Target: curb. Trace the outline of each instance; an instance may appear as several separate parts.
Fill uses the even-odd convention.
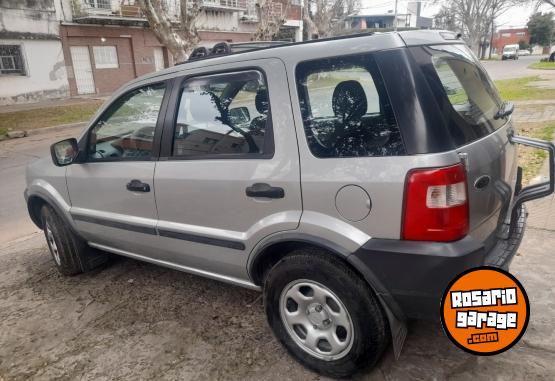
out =
[[[84,128],[88,122],[81,122],[77,123],[73,123],[60,125],[41,128],[34,129],[30,130],[21,130],[25,135],[21,137],[15,137],[11,138],[6,135],[0,136],[0,141],[12,140],[30,136],[39,135],[51,132],[55,132],[73,128]]]
[[[38,135],[51,132],[62,131],[66,129],[82,127],[86,126],[88,122],[78,122],[80,123],[75,123],[59,125],[55,126],[48,127],[29,130],[25,131],[27,137],[28,136]]]
[[[512,101],[512,102],[515,106],[519,106],[538,105],[555,105],[555,100],[551,100],[548,99],[544,100],[534,100]]]

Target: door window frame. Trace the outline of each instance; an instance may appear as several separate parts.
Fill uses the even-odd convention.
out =
[[[104,109],[94,120],[78,143],[79,153],[77,160],[78,163],[97,163],[127,161],[157,161],[160,155],[160,145],[168,103],[172,90],[173,80],[166,80],[158,81],[146,84],[137,85],[130,88],[113,100]],[[89,157],[90,141],[92,131],[108,112],[114,104],[138,89],[155,86],[158,85],[164,85],[164,93],[158,114],[152,146],[151,156],[147,157],[110,157],[93,159]]]
[[[270,88],[266,74],[262,67],[254,65],[210,71],[205,71],[193,73],[174,78],[170,96],[168,102],[160,150],[159,160],[170,161],[195,160],[204,160],[247,159],[251,160],[256,159],[272,159],[275,153],[275,149],[274,138]],[[262,74],[266,87],[268,95],[268,115],[266,123],[264,142],[264,153],[212,154],[186,155],[178,156],[173,154],[173,145],[182,91],[187,81],[205,77],[221,75],[243,73],[241,72],[256,71]]]

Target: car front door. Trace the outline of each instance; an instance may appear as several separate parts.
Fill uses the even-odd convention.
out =
[[[166,90],[166,83],[159,83],[133,89],[115,100],[102,114],[83,138],[81,156],[79,163],[69,166],[66,174],[71,203],[71,214],[80,233],[94,246],[113,251],[114,249],[135,254],[149,254],[156,246],[157,237],[156,230],[157,215],[153,187],[153,178],[157,153],[157,124],[162,122],[161,110]]]
[[[302,209],[301,203],[299,159],[284,65],[277,58],[253,61],[247,69],[244,64],[226,65],[224,71],[218,66],[176,80],[168,108],[161,150],[161,156],[156,168],[154,181],[159,219],[160,251],[166,261],[201,271],[205,275],[234,282],[248,280],[247,263],[249,252],[265,236],[281,231],[294,229],[298,226]]]

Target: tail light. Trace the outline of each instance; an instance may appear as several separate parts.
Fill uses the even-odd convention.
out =
[[[450,167],[431,169],[419,169],[411,171],[407,176],[405,192],[405,200],[402,233],[402,238],[406,240],[427,241],[438,241],[445,242],[454,241],[464,237],[468,233],[469,219],[466,172],[462,163]]]

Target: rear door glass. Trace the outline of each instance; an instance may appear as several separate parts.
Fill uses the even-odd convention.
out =
[[[322,158],[335,157],[383,156],[401,155],[405,153],[400,132],[395,119],[387,93],[373,57],[369,55],[358,55],[303,62],[298,65],[296,72],[297,85],[304,128],[310,150],[314,156]]]
[[[428,61],[433,68],[432,75],[427,75],[427,79],[434,90],[439,90],[434,92],[439,101],[442,111],[447,119],[451,134],[458,146],[464,145],[487,135],[504,125],[507,120],[495,117],[502,104],[495,87],[471,51],[465,45],[440,45],[419,48],[415,48],[418,55],[424,54],[429,56]]]

